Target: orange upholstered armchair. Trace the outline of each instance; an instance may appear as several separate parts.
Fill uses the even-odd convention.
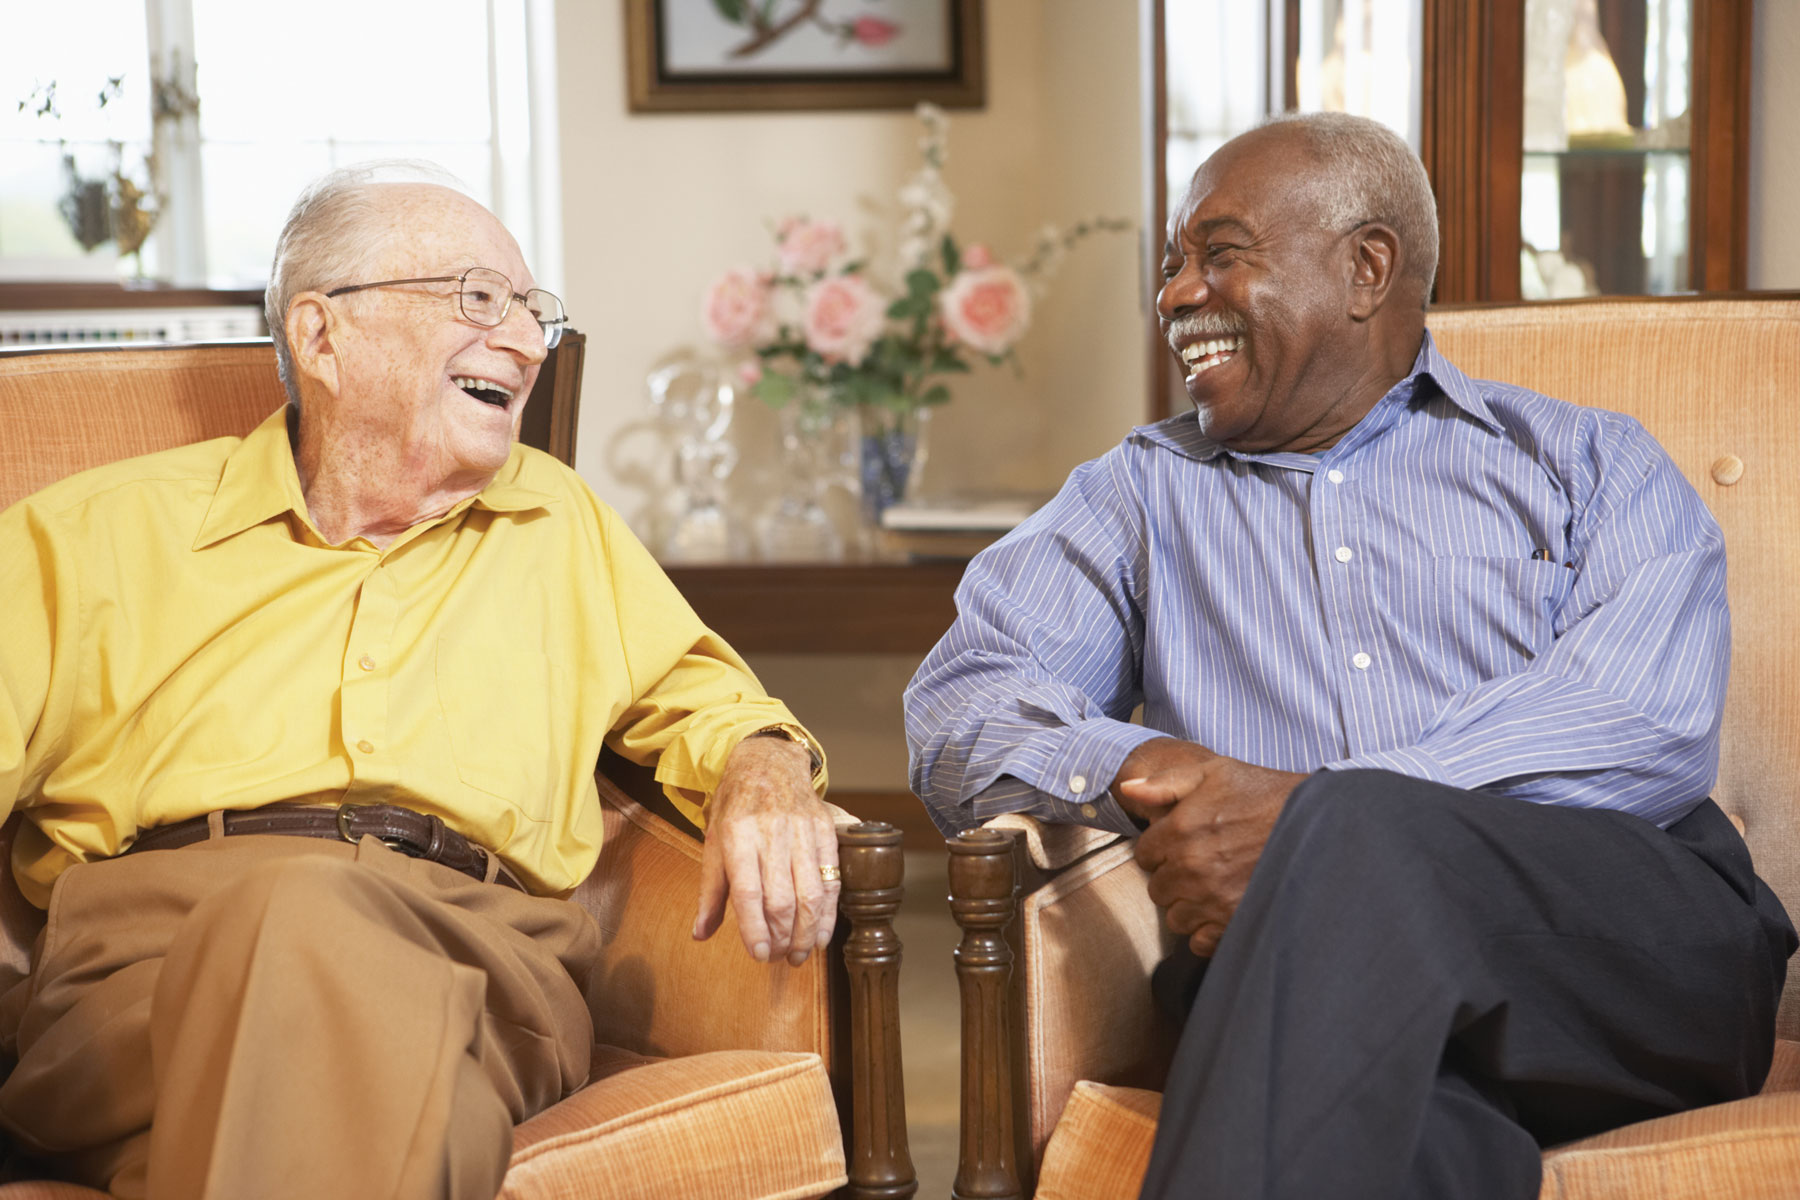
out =
[[[1659,300],[1609,299],[1434,311],[1427,319],[1440,347],[1463,371],[1634,415],[1662,442],[1718,518],[1727,540],[1734,651],[1715,799],[1743,831],[1759,872],[1795,914],[1800,909],[1800,562],[1800,295]],[[1173,1031],[1157,1027],[1148,976],[1164,950],[1159,918],[1128,843],[1111,834],[1008,816],[950,842],[951,905],[965,931],[957,962],[964,996],[963,1118],[958,1196],[1101,1200],[1135,1197],[1147,1165]],[[1545,1152],[1543,1200],[1772,1200],[1800,1193],[1800,972],[1790,972],[1773,1069],[1761,1096],[1628,1127]]]
[[[886,825],[840,825],[843,918],[834,947],[798,968],[754,963],[729,927],[707,943],[693,943],[688,931],[698,891],[700,847],[695,830],[662,798],[649,773],[608,755],[598,774],[606,838],[599,866],[572,898],[594,914],[605,941],[589,1006],[603,1017],[589,1086],[517,1128],[503,1196],[515,1198],[634,1197],[900,1197],[911,1193],[913,1175],[906,1142],[897,1021],[898,946],[890,927],[902,877],[899,834]],[[268,341],[203,346],[0,351],[0,508],[70,472],[132,455],[212,437],[243,434],[285,402]],[[568,461],[572,457],[584,337],[567,333],[543,369],[526,411],[523,439]],[[23,901],[7,873],[0,881],[0,988],[24,973],[43,914]],[[100,1194],[58,1183],[0,1183],[0,1200],[68,1200]]]

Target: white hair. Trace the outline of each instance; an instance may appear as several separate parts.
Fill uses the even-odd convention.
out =
[[[1317,175],[1317,196],[1323,220],[1329,229],[1346,230],[1374,221],[1392,227],[1403,248],[1404,272],[1423,286],[1422,300],[1429,298],[1438,263],[1439,235],[1437,212],[1429,178],[1420,159],[1399,135],[1375,120],[1340,112],[1284,113],[1269,116],[1257,128],[1288,127],[1303,137],[1305,147],[1324,169]]]
[[[467,189],[452,173],[426,160],[384,159],[355,164],[333,170],[305,188],[289,213],[277,242],[265,297],[265,316],[276,352],[278,372],[293,406],[299,407],[300,397],[291,348],[286,341],[285,322],[288,308],[296,294],[366,281],[356,276],[372,264],[382,247],[374,224],[367,219],[376,211],[375,187],[393,183],[429,183],[467,194]]]

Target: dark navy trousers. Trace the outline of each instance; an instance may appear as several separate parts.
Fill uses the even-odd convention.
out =
[[[1710,800],[1666,831],[1620,812],[1547,806],[1463,791],[1382,771],[1318,772],[1294,791],[1212,960],[1181,952],[1157,970],[1158,1001],[1186,1018],[1170,1071],[1143,1197],[1219,1200],[1534,1200],[1541,1184],[1540,1149],[1628,1123],[1756,1093],[1771,1063],[1776,1011],[1796,933],[1776,896],[1755,876],[1745,844]]]

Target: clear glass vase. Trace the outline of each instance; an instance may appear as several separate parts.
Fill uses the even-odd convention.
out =
[[[843,444],[846,440],[844,414],[818,395],[804,395],[784,406],[779,412],[780,492],[757,522],[758,550],[764,560],[782,562],[826,562],[843,560],[846,553],[845,541],[823,502],[828,489],[842,483]]]

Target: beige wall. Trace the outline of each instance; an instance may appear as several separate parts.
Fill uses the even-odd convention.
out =
[[[1747,283],[1752,289],[1800,289],[1800,224],[1793,219],[1794,197],[1800,194],[1800,71],[1794,66],[1800,59],[1800,4],[1792,0],[1762,0],[1756,5],[1752,75],[1750,183]]]
[[[918,122],[908,113],[630,115],[626,110],[622,18],[617,0],[563,0],[557,5],[566,292],[573,322],[590,335],[577,462],[585,478],[646,537],[653,531],[658,480],[666,477],[667,451],[649,429],[643,377],[663,354],[699,340],[698,299],[709,280],[726,267],[768,258],[767,221],[795,211],[839,219],[854,231],[879,230],[891,250],[896,189],[917,164]],[[985,241],[1001,257],[1022,257],[1039,225],[1100,213],[1137,218],[1139,201],[1137,0],[988,0],[988,104],[984,110],[951,112],[949,183],[958,204],[954,227],[961,241]],[[1082,246],[1067,260],[1019,353],[1025,375],[986,369],[962,384],[932,431],[935,483],[1050,488],[1077,463],[1106,449],[1143,418],[1142,314],[1134,237],[1119,235]],[[795,656],[756,659],[757,671],[829,745],[838,786],[898,790],[906,785],[898,696],[917,662],[886,657],[826,658]],[[740,420],[745,480],[767,471],[774,423],[754,410]]]

